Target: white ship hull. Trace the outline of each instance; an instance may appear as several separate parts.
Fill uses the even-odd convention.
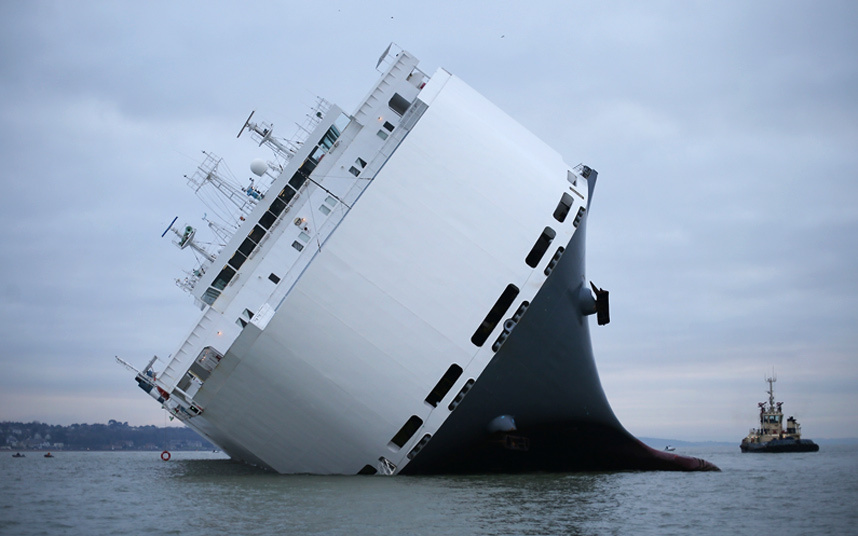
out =
[[[690,469],[711,468],[703,462],[651,451],[628,435],[613,415],[600,386],[590,344],[587,316],[595,311],[584,269],[584,228],[596,172],[580,165],[577,169],[457,78],[439,70],[426,84],[414,82],[417,61],[402,51],[298,192],[280,226],[273,226],[238,271],[225,264],[264,211],[262,202],[194,290],[208,304],[200,323],[162,373],[140,374],[137,381],[171,412],[235,458],[283,473],[335,474],[547,469],[638,468]],[[304,160],[299,152],[269,192],[276,193]],[[407,109],[393,113],[394,95],[412,91]],[[334,119],[322,122],[310,141],[324,133]],[[353,162],[365,162],[358,176],[348,171]],[[317,212],[327,202],[328,213]]]

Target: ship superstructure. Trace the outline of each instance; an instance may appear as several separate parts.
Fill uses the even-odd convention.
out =
[[[172,414],[238,459],[283,473],[349,474],[603,469],[716,469],[704,461],[651,450],[623,430],[604,397],[593,360],[587,316],[596,313],[600,324],[609,322],[607,292],[590,283],[584,275],[584,233],[597,173],[587,165],[568,166],[561,156],[459,79],[442,69],[427,76],[410,53],[391,45],[378,62],[383,75],[352,114],[321,100],[297,139],[274,138],[272,125],[247,119],[241,130],[275,151],[277,163],[252,165],[260,181],[248,186],[224,186],[217,157],[207,158],[192,185],[220,189],[238,223],[219,227],[221,243],[211,249],[195,243],[193,226],[173,227],[177,245],[196,251],[198,264],[179,285],[191,292],[203,311],[196,326],[168,361],[154,358],[137,377],[138,384]]]

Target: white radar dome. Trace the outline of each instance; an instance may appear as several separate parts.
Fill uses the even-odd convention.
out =
[[[256,159],[251,162],[250,167],[251,171],[256,175],[261,177],[265,174],[268,169],[268,164],[264,160],[260,159]]]

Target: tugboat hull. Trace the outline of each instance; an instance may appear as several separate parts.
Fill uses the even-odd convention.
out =
[[[811,440],[797,439],[776,439],[763,443],[743,443],[739,446],[742,452],[782,453],[787,452],[818,452],[819,446]]]

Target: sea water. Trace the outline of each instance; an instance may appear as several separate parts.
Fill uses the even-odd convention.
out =
[[[41,452],[27,452],[25,458],[13,458],[10,451],[0,453],[0,535],[110,535],[114,534],[239,535],[295,534],[305,535],[490,535],[561,534],[584,535],[625,534],[858,534],[858,446],[823,445],[818,453],[772,454],[741,454],[738,446],[678,448],[677,452],[707,459],[722,467],[721,473],[627,472],[410,477],[360,476],[282,476],[232,462],[220,453],[175,452],[167,463],[155,452],[56,452],[54,458],[44,458]]]

